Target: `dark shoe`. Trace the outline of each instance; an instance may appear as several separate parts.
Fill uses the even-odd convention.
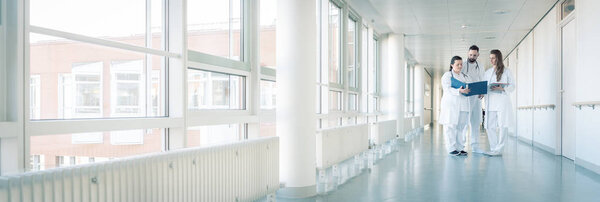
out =
[[[455,155],[455,156],[460,154],[461,153],[457,151],[455,150],[449,153],[451,155]]]
[[[462,149],[458,155],[461,156],[466,156],[469,154],[465,151],[463,150]]]

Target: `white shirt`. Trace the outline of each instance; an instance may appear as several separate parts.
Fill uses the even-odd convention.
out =
[[[470,78],[471,82],[475,82],[487,80],[484,77],[485,71],[485,67],[477,61],[470,63],[469,64],[468,59],[463,62],[463,66],[461,72],[465,74]]]
[[[488,93],[486,97],[486,111],[502,111],[506,110],[506,105],[511,105],[510,98],[508,94],[514,91],[515,87],[515,81],[510,70],[507,68],[505,68],[501,78],[498,82],[497,78],[495,68],[490,68],[485,74],[484,76],[488,82],[488,85],[494,83],[508,83],[503,92],[493,91],[488,88]]]

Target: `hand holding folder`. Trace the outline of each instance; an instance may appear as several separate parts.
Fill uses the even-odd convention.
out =
[[[454,78],[451,78],[451,87],[454,88],[458,89],[462,87],[463,88],[467,88],[471,91],[467,94],[462,94],[465,96],[479,95],[483,94],[487,94],[487,92],[488,86],[487,81],[483,81],[470,83],[465,83],[458,80]]]

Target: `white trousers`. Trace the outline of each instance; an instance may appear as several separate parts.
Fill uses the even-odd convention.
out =
[[[488,118],[487,127],[487,133],[488,139],[490,146],[490,151],[495,152],[502,153],[506,138],[506,129],[498,126],[498,113],[494,111],[489,111],[491,112],[486,112],[487,120]]]
[[[470,134],[470,142],[471,148],[473,151],[478,150],[480,150],[479,144],[480,128],[482,112],[481,106],[479,98],[476,97],[478,96],[472,96],[475,98],[468,98],[471,99],[476,99],[474,100],[470,100],[471,104],[471,108],[470,109],[471,111],[468,125],[470,126],[464,129],[466,130],[469,128]]]
[[[450,124],[444,125],[444,133],[446,137],[446,147],[449,153],[455,150],[458,151],[464,150],[465,140],[465,133],[464,135],[465,130],[464,130],[467,124],[469,113],[467,112],[460,112],[458,123],[459,124],[455,125]]]

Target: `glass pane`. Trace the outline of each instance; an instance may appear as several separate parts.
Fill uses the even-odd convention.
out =
[[[341,17],[340,12],[340,8],[334,4],[330,2],[329,15],[329,27],[328,31],[329,37],[328,36],[329,45],[328,43],[329,48],[328,53],[329,51],[329,58],[328,62],[329,72],[329,82],[334,83],[342,83],[341,78],[340,55],[340,43],[341,25],[340,21]]]
[[[30,77],[40,84],[32,86],[32,98],[44,100],[41,104],[34,100],[29,101],[31,109],[36,110],[31,119],[64,119],[87,118],[130,117],[148,117],[165,116],[165,97],[161,87],[165,85],[164,73],[165,75],[164,57],[99,46],[31,33],[32,36],[41,36],[47,40],[30,43]]]
[[[348,19],[347,42],[347,56],[348,74],[348,78],[349,86],[357,88],[358,87],[357,82],[357,75],[356,60],[357,50],[356,45],[355,45],[357,41],[356,30],[357,30],[356,26],[356,22],[350,18]]]
[[[32,170],[39,170],[98,162],[143,154],[155,153],[163,151],[164,129],[141,129],[137,130],[86,133],[32,136],[30,139],[31,147],[30,151],[31,155],[31,162]]]
[[[31,75],[30,78],[30,98],[29,96],[30,104],[30,119],[39,119],[40,117],[40,109],[41,105],[40,92],[41,86],[40,79],[40,75]]]
[[[94,37],[106,39],[139,46],[149,47],[159,49],[163,49],[161,45],[161,39],[163,36],[163,5],[162,0],[151,0],[148,20],[146,15],[147,9],[146,0],[90,0],[84,1],[62,0],[30,0],[30,24],[37,26]],[[30,40],[34,42],[48,39],[40,35],[31,36]]]
[[[261,104],[261,109],[275,109],[276,107],[276,82],[271,81],[261,80],[260,85],[261,86],[260,91],[261,96],[260,100]]]
[[[370,92],[370,82],[372,78],[370,77],[371,73],[370,72],[371,68],[369,56],[371,52],[370,51],[368,45],[369,41],[368,32],[368,28],[365,26],[363,26],[361,37],[361,66],[367,71],[362,71],[366,73],[366,77],[363,77],[363,79],[366,79],[365,86],[366,86],[368,91]],[[364,89],[364,87],[361,88]]]
[[[276,123],[272,122],[270,123],[260,123],[260,137],[267,137],[276,136]]]
[[[353,111],[357,111],[358,109],[358,98],[357,94],[350,93],[349,95],[348,93],[348,110]]]
[[[277,7],[277,0],[260,0],[260,66],[266,66],[275,68],[276,64],[276,29]]]
[[[332,111],[341,111],[342,109],[342,92],[338,91],[329,91],[329,110]]]
[[[329,118],[328,121],[328,126],[327,124],[326,128],[330,128],[340,126],[342,125],[342,118],[338,117],[336,118]]]
[[[224,125],[218,125],[204,126],[192,127],[188,128],[187,133],[188,140],[187,141],[187,147],[198,147],[216,145],[225,144],[243,140],[245,135],[245,124],[226,124]]]
[[[188,109],[245,109],[245,77],[241,76],[205,71],[201,70],[189,69],[188,74]]]
[[[368,101],[368,113],[373,113],[378,111],[379,109],[378,110],[379,105],[378,103],[378,99],[377,97],[369,96],[367,103]]]
[[[575,7],[575,0],[565,0],[561,5],[562,9],[560,10],[562,11],[561,14],[562,18],[560,19],[563,19],[568,16],[568,15],[574,11]]]
[[[241,60],[242,29],[243,25],[241,17],[242,11],[241,0],[220,1],[206,0],[191,0],[187,2],[187,21],[188,49],[208,54],[236,60]]]

